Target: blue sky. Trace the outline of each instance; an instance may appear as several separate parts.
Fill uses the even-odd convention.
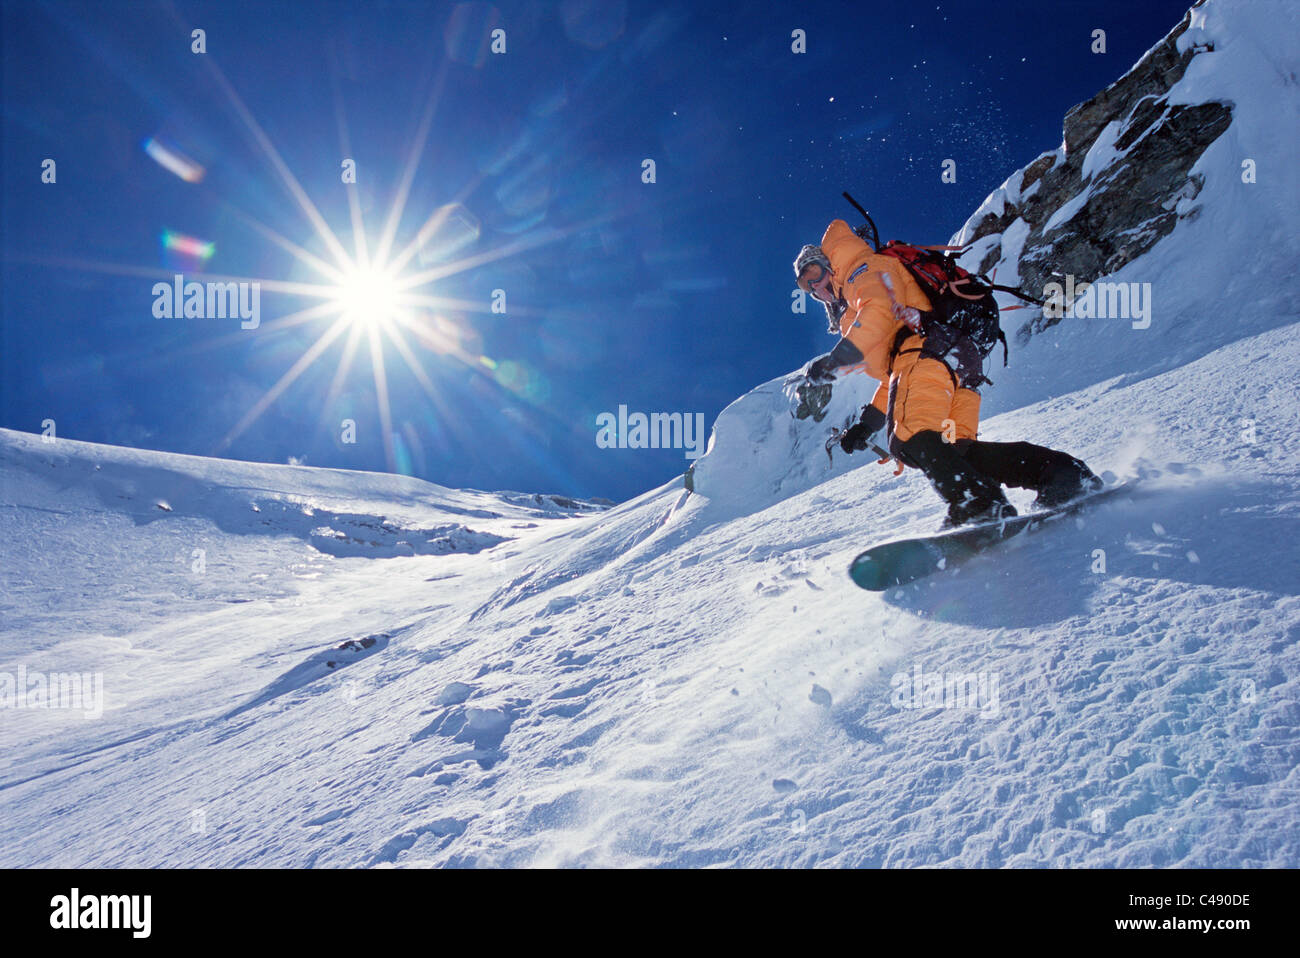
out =
[[[942,243],[1009,173],[1060,142],[1063,113],[1119,76],[1182,17],[1186,2],[823,4],[464,3],[340,2],[3,2],[1,425],[34,432],[52,418],[60,436],[186,453],[403,472],[451,486],[629,498],[685,470],[684,450],[599,449],[596,417],[616,411],[703,413],[707,425],[734,397],[831,347],[820,312],[790,313],[791,259],[835,217],[857,221],[839,193],[847,188],[872,211],[885,237]],[[173,275],[260,282],[260,325],[245,330],[237,318],[157,318],[153,284]],[[401,276],[420,278],[379,319],[347,297],[359,262],[354,211],[373,259],[395,207],[391,255],[412,250]],[[166,168],[144,149],[150,139],[189,166]],[[1107,30],[1107,54],[1089,51],[1095,28]],[[940,163],[956,159],[957,183],[941,183]],[[807,31],[807,53],[791,52],[793,29]],[[505,54],[487,48],[494,28],[505,29]],[[206,53],[192,53],[192,29],[205,30]],[[343,160],[355,161],[356,184],[343,183]],[[41,182],[44,160],[55,160],[55,183]],[[655,160],[655,183],[642,182],[644,159]],[[492,312],[494,290],[504,290],[504,312]]]

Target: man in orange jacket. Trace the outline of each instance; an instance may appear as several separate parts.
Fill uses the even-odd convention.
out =
[[[1065,453],[1029,443],[996,443],[977,440],[980,399],[981,358],[970,341],[960,342],[943,329],[925,325],[931,302],[898,258],[878,254],[841,219],[828,225],[820,246],[805,246],[793,264],[799,285],[826,306],[832,332],[842,337],[834,350],[810,363],[805,376],[812,384],[832,381],[836,369],[857,364],[881,384],[858,422],[840,438],[841,447],[849,453],[866,449],[873,434],[886,426],[889,452],[901,462],[922,471],[949,506],[944,528],[976,521],[989,521],[1017,514],[1003,494],[1002,485],[1037,490],[1035,505],[1050,509],[1102,484],[1083,462]]]

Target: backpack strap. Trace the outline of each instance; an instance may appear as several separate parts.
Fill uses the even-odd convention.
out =
[[[973,301],[982,299],[988,294],[983,292],[976,294],[970,294],[964,293],[956,287],[978,280],[978,277],[968,275],[956,280],[950,280],[947,285],[947,289],[953,294],[964,299]]]
[[[975,278],[977,278],[986,283],[991,289],[1008,293],[1017,297],[1027,302],[1040,306],[1045,306],[1044,301],[1034,297],[1017,288],[994,283],[981,275]]]
[[[889,368],[892,373],[893,360],[902,350],[902,345],[909,338],[914,335],[920,335],[905,325],[899,329],[891,346],[889,357]]]
[[[1044,306],[1045,302],[1017,288],[995,283],[991,278],[979,273],[969,273],[971,277],[983,283],[993,290],[1009,293],[1024,301],[1040,306]],[[916,249],[927,251],[961,253],[971,248],[975,244],[955,245],[919,245],[909,244],[896,240],[892,240],[885,246],[912,246]],[[963,294],[954,288],[951,292],[968,299],[980,298]]]

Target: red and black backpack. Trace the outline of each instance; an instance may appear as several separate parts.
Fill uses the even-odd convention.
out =
[[[878,254],[891,256],[903,264],[930,301],[932,310],[924,316],[925,332],[930,337],[930,327],[936,325],[948,327],[943,332],[967,338],[974,343],[983,360],[1000,341],[1004,351],[1004,366],[1007,358],[1007,342],[999,321],[999,308],[993,294],[994,286],[962,268],[948,253],[951,247],[927,248],[892,240],[878,250]]]

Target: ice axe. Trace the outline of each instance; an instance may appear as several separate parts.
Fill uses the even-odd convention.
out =
[[[832,427],[830,436],[825,445],[826,452],[831,466],[833,466],[833,459],[832,448],[851,426],[847,423],[845,427]],[[879,460],[883,462],[892,458],[890,454],[874,442],[868,442],[868,448],[882,458]]]
[[[855,423],[855,416],[850,416],[841,427],[831,427],[831,434],[825,444],[825,448],[830,464],[827,468],[833,468],[833,457],[832,448]],[[894,472],[895,476],[900,475],[904,468],[903,463],[886,450],[874,442],[868,440],[867,447],[880,458],[877,460],[878,464],[884,464],[894,459],[897,467]]]
[[[870,243],[873,253],[881,248],[878,231],[874,222],[865,208],[860,205],[847,191],[843,191],[842,196],[866,219],[866,226],[858,228],[863,232],[855,231],[864,241]]]

